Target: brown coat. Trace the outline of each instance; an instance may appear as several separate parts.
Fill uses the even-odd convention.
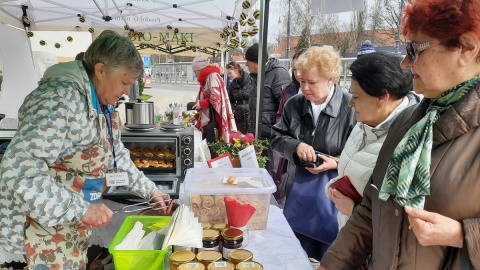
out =
[[[390,158],[396,146],[410,127],[425,115],[429,100],[425,99],[420,104],[406,109],[395,121],[381,150],[371,180],[374,186],[367,185],[362,203],[357,207],[346,225],[339,233],[336,239],[322,259],[321,265],[329,269],[358,269],[369,253],[372,253],[372,264],[369,269],[378,269],[439,270],[446,246],[421,246],[412,231],[408,229],[408,217],[402,207],[393,201],[392,197],[386,202],[378,199],[378,190],[381,186]],[[425,210],[438,213],[462,222],[470,257],[476,269],[480,269],[480,106],[480,84],[475,89],[469,92],[442,115],[434,125],[431,173],[431,195],[426,197]],[[460,254],[455,261],[454,269],[460,269]]]

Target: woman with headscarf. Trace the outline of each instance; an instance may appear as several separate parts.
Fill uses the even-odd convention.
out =
[[[405,109],[394,122],[380,152],[371,178],[363,194],[363,200],[354,210],[352,215],[322,259],[320,269],[355,269],[364,261],[368,254],[372,254],[371,269],[437,270],[442,269],[480,269],[480,205],[478,201],[480,191],[480,0],[410,0],[404,11],[402,32],[406,39],[406,55],[401,66],[412,71],[415,92],[425,97],[419,104]]]
[[[227,143],[231,133],[237,130],[233,113],[224,82],[220,75],[221,71],[220,67],[215,64],[210,64],[209,58],[202,56],[196,56],[192,62],[192,68],[200,85],[197,101],[193,108],[200,111],[194,116],[197,120],[195,127],[202,131],[203,137],[210,143],[219,138],[223,138]],[[218,135],[213,132],[216,127]]]

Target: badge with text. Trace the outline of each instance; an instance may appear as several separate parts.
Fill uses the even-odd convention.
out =
[[[107,186],[128,186],[129,183],[128,176],[127,172],[119,172],[117,173],[108,173],[106,174],[106,178]]]
[[[253,145],[250,146],[245,148],[239,151],[238,154],[242,167],[243,168],[259,168],[257,157],[255,151],[255,149]]]

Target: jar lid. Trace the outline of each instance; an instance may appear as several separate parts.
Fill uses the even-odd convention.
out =
[[[241,262],[245,261],[252,260],[253,256],[252,252],[249,251],[244,249],[235,249],[228,253],[228,258],[236,261]]]
[[[220,235],[219,231],[212,229],[204,229],[203,232],[203,240],[216,240],[218,239]]]
[[[178,266],[177,270],[189,270],[194,269],[201,270],[205,270],[205,266],[203,264],[194,262],[189,262],[191,263],[185,263]]]
[[[190,261],[194,260],[195,256],[196,255],[192,252],[187,250],[180,250],[175,252],[170,255],[170,261],[176,263],[190,262]]]
[[[201,222],[201,225],[203,229],[210,229],[211,228],[211,224],[208,222]]]
[[[227,223],[217,223],[213,225],[213,229],[219,230],[223,230],[223,229],[227,228]]]
[[[208,265],[207,269],[210,270],[234,270],[235,266],[231,263],[229,262],[221,261],[219,262],[213,262]]]
[[[235,228],[229,228],[222,231],[222,237],[226,240],[237,240],[241,238],[243,238],[243,234],[242,230]]]
[[[212,262],[217,261],[222,259],[222,255],[220,252],[213,250],[202,250],[204,251],[200,251],[196,256],[198,261],[205,262]]]
[[[263,266],[259,263],[252,261],[248,262],[242,262],[238,264],[237,263],[236,270],[263,270]]]

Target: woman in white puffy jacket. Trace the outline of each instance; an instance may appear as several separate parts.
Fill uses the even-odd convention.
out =
[[[412,75],[410,70],[400,68],[401,56],[384,52],[375,52],[363,56],[354,61],[350,67],[352,74],[352,79],[350,91],[352,95],[349,105],[355,109],[356,117],[358,122],[352,131],[341,154],[338,166],[338,177],[330,180],[325,189],[326,193],[334,203],[339,212],[338,214],[339,230],[343,227],[352,213],[355,206],[354,201],[337,190],[330,187],[331,184],[346,175],[359,194],[363,194],[364,189],[369,180],[376,162],[378,154],[390,127],[398,114],[406,108],[420,101],[420,98],[411,91],[413,86]]]

